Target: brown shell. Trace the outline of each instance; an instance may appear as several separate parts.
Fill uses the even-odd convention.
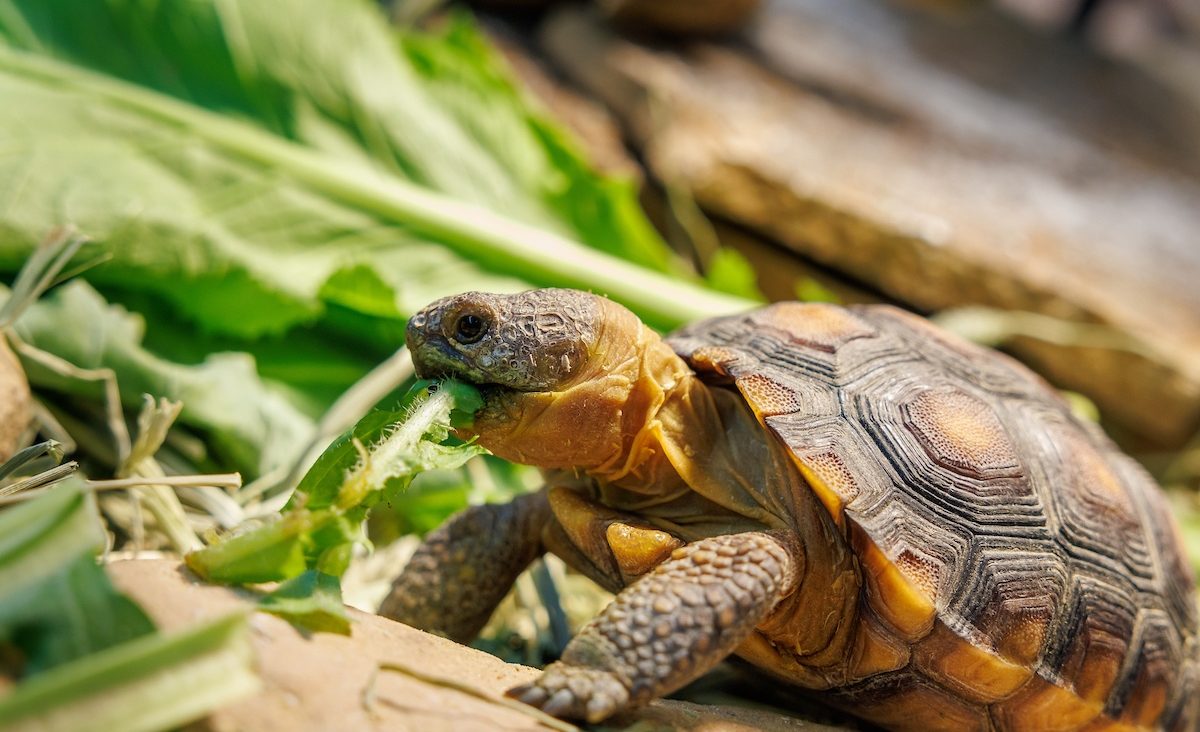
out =
[[[972,345],[898,309],[882,306],[843,308],[821,304],[781,303],[744,315],[709,320],[681,330],[669,342],[699,373],[714,381],[733,381],[768,429],[790,447],[807,482],[833,515],[858,556],[865,582],[865,608],[860,612],[862,669],[839,693],[861,713],[893,726],[931,728],[926,710],[939,708],[946,729],[1195,729],[1200,715],[1200,658],[1194,585],[1167,502],[1147,474],[1094,427],[1074,417],[1064,402],[1038,376],[1001,354]]]

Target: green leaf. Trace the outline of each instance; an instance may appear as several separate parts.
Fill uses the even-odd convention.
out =
[[[89,276],[104,285],[151,291],[211,330],[246,336],[277,332],[324,317],[343,270],[368,267],[393,290],[364,292],[352,307],[405,314],[436,296],[470,287],[508,291],[536,284],[590,287],[609,292],[660,326],[743,305],[575,245],[571,238],[651,264],[665,260],[664,247],[637,211],[632,189],[606,185],[535,117],[494,69],[481,71],[473,43],[460,28],[436,54],[416,36],[403,55],[376,8],[361,0],[238,0],[217,4],[174,1],[8,0],[0,4],[0,33],[13,49],[0,57],[0,136],[13,154],[0,157],[0,240],[0,263],[12,266],[51,223],[68,218],[113,253],[113,260]],[[414,69],[413,58],[438,58]]]
[[[0,640],[20,651],[24,659],[23,677],[33,676],[70,661],[152,632],[154,627],[138,607],[115,590],[94,556],[104,546],[104,537],[92,494],[85,492],[78,477],[59,484],[40,497],[0,513]]]
[[[242,584],[288,579],[314,568],[328,574],[339,574],[345,569],[350,544],[364,540],[360,526],[373,506],[404,489],[419,472],[457,467],[483,450],[475,445],[449,443],[451,416],[456,410],[474,413],[483,403],[476,389],[470,385],[450,381],[438,383],[424,382],[411,391],[405,413],[371,412],[327,449],[300,483],[281,520],[225,538],[206,548],[186,555],[187,565],[200,576],[211,581]]]
[[[748,260],[739,252],[728,247],[723,247],[716,250],[708,262],[705,278],[709,285],[715,289],[751,300],[762,301],[766,299],[758,288],[756,272]]]
[[[34,587],[21,592],[8,594],[0,600],[0,635],[21,651],[25,661],[21,676],[29,678],[71,661],[153,632],[155,627],[138,606],[116,590],[91,553],[85,553]]]
[[[21,684],[0,700],[0,727],[7,732],[154,732],[172,729],[203,716],[225,704],[258,690],[260,683],[254,669],[245,615],[237,614],[170,636],[155,633],[120,645],[60,667]]]
[[[382,439],[391,426],[405,418],[402,411],[373,410],[363,417],[349,430],[337,438],[319,457],[302,479],[285,510],[295,508],[302,505],[313,510],[327,508],[336,502],[339,492],[348,475],[362,459],[354,441],[362,445],[371,445]]]
[[[188,567],[199,576],[208,581],[232,584],[246,584],[282,580],[297,576],[306,570],[312,534],[335,520],[337,515],[329,510],[313,512],[299,509],[287,513],[279,520],[226,537],[203,549],[187,554],[184,559]]]
[[[243,353],[213,354],[197,365],[182,365],[163,360],[141,347],[143,324],[141,318],[107,302],[82,280],[63,286],[28,309],[17,323],[17,331],[27,343],[85,369],[109,368],[115,373],[126,407],[139,407],[144,393],[184,402],[179,421],[206,432],[221,457],[253,475],[291,460],[305,444],[314,423],[258,377],[253,360]],[[64,379],[27,362],[27,373],[33,386],[91,398],[101,396],[95,384]]]
[[[103,549],[105,540],[93,498],[82,490],[79,480],[73,478],[56,487],[43,496],[0,512],[0,597],[7,597],[30,588],[55,575],[82,555],[91,555]]]
[[[364,476],[374,489],[392,495],[404,488],[416,473],[439,468],[451,468],[480,452],[475,446],[443,446],[439,444],[447,439],[453,413],[472,414],[483,404],[477,390],[472,386],[454,381],[440,382],[436,396],[429,393],[432,382],[425,381],[414,386],[406,397],[402,409],[395,411],[372,411],[328,447],[300,482],[288,507],[302,506],[311,510],[326,508],[343,500],[346,486],[356,482],[355,472],[373,471],[376,477]],[[366,450],[373,465],[364,465],[356,442]]]
[[[490,455],[475,457],[461,468],[428,471],[418,475],[404,491],[389,495],[386,500],[373,508],[370,519],[369,534],[371,541],[380,544],[389,543],[406,534],[414,533],[422,535],[439,526],[453,514],[471,505],[508,502],[518,495],[540,487],[544,482],[539,471],[533,468],[508,462]]]
[[[478,142],[495,158],[522,189],[533,192],[568,224],[563,231],[596,248],[654,270],[681,273],[671,253],[640,210],[637,186],[633,180],[604,178],[594,174],[576,142],[526,100],[520,88],[513,81],[503,60],[464,14],[456,14],[435,34],[408,32],[401,34],[401,46],[432,96]]]
[[[310,570],[284,583],[260,600],[258,607],[262,611],[283,617],[293,624],[312,631],[336,633],[350,635],[350,619],[343,604],[339,577],[314,570]]]

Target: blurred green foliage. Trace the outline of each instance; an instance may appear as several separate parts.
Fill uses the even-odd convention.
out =
[[[192,720],[257,688],[242,615],[200,625],[190,632],[169,636],[159,634],[143,611],[115,588],[95,558],[104,545],[104,531],[93,497],[77,477],[60,484],[27,503],[0,513],[0,676],[23,681],[0,698],[0,729],[51,732],[87,732],[120,728],[133,731],[167,729]]]
[[[297,458],[317,418],[341,392],[401,344],[405,317],[437,297],[470,289],[513,291],[536,285],[598,286],[661,326],[745,304],[681,284],[688,276],[639,210],[634,183],[598,176],[564,133],[527,102],[501,62],[467,18],[453,18],[437,32],[390,28],[376,6],[364,0],[236,0],[221,4],[149,0],[0,0],[0,172],[0,269],[16,270],[49,228],[71,222],[92,239],[86,257],[101,249],[112,258],[86,275],[105,298],[139,314],[145,325],[77,289],[52,295],[37,322],[38,346],[65,358],[113,368],[128,406],[146,390],[184,400],[183,421],[206,437],[219,459],[255,477]],[[744,286],[745,274],[733,261],[719,279],[728,290]],[[217,351],[243,352],[246,356],[209,356]]]

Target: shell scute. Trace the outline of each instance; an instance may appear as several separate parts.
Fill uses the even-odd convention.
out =
[[[755,405],[757,413],[763,417],[800,411],[805,405],[801,395],[780,381],[764,373],[755,373],[737,380],[737,386],[749,402]]]
[[[1039,684],[1035,683],[992,708],[992,717],[998,730],[1002,732],[1022,732],[1026,730],[1040,730],[1046,732],[1076,732],[1084,729],[1099,718],[1103,710],[1102,704],[1083,700],[1067,689],[1051,684]]]
[[[671,344],[703,378],[718,387],[736,387],[772,435],[791,449],[805,481],[849,538],[860,563],[865,598],[857,622],[882,628],[913,648],[909,666],[887,671],[899,659],[860,628],[857,640],[862,670],[881,669],[838,692],[867,717],[902,728],[933,704],[944,704],[950,728],[1055,729],[1146,727],[1193,729],[1200,717],[1200,652],[1193,581],[1166,501],[1148,476],[1093,426],[1080,422],[1046,382],[1011,359],[963,341],[895,308],[789,304],[699,323],[672,336]]]
[[[1011,477],[1019,476],[1021,468],[1014,446],[994,412],[984,402],[960,389],[947,386],[920,392],[901,406],[905,425],[912,431],[931,459],[942,466],[976,478]]]
[[[965,698],[986,704],[1007,698],[1021,688],[1032,678],[1033,672],[1029,667],[1007,661],[984,646],[984,642],[964,643],[962,638],[947,626],[939,624],[932,633],[915,646],[914,659],[918,667],[928,676],[957,691]]]
[[[1095,577],[1085,574],[1075,574],[1057,632],[1048,642],[1047,665],[1056,669],[1061,681],[1083,699],[1104,705],[1116,686],[1134,628],[1136,605],[1129,588],[1115,576]]]
[[[844,309],[821,303],[782,302],[760,309],[750,317],[754,324],[776,329],[786,334],[792,342],[830,353],[851,340],[875,335],[877,329]]]
[[[847,701],[859,714],[890,729],[926,732],[990,732],[993,728],[986,709],[971,703],[950,690],[936,685],[924,676],[907,669],[890,674],[882,674],[860,683],[847,692]]]

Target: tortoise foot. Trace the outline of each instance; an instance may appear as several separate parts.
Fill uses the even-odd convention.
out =
[[[541,677],[531,684],[511,690],[509,695],[555,716],[598,722],[616,713],[674,691],[716,665],[744,640],[796,582],[793,540],[758,531],[704,538],[673,551],[670,557],[619,593],[609,606],[578,633],[566,647],[560,661],[548,666]]]
[[[508,696],[540,709],[550,715],[561,718],[583,719],[590,723],[602,721],[628,706],[629,692],[614,673],[600,669],[572,666],[561,663],[554,663],[547,667],[541,677],[531,683],[518,686],[506,692]]]

